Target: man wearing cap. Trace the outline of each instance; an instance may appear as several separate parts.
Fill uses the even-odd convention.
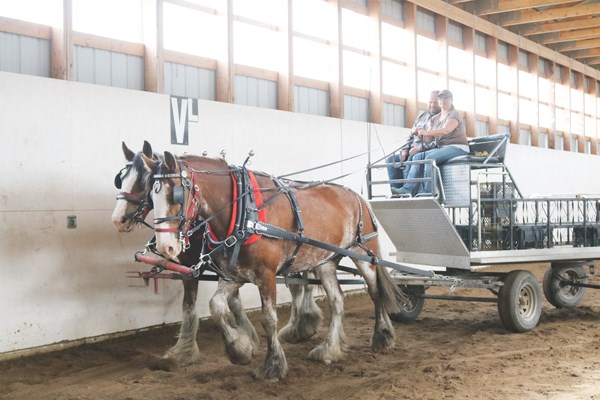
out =
[[[430,137],[421,137],[418,133],[418,129],[427,129],[431,122],[432,118],[440,112],[438,97],[439,91],[436,90],[431,92],[427,110],[422,112],[415,121],[411,130],[411,134],[406,143],[399,149],[401,154],[393,154],[386,159],[386,163],[390,164],[387,168],[388,175],[390,180],[402,179],[408,174],[410,166],[406,166],[403,174],[402,162],[409,160],[416,154],[431,148],[435,146],[435,141]],[[403,186],[403,183],[390,183],[392,193],[397,193],[397,190]]]
[[[437,166],[441,165],[452,158],[459,156],[468,154],[469,150],[464,122],[462,116],[453,106],[453,94],[448,90],[440,90],[438,97],[441,112],[432,118],[430,128],[426,130],[422,129],[418,130],[419,135],[428,135],[436,138],[437,148],[425,151],[414,156],[412,160],[434,160]],[[415,195],[420,192],[431,194],[432,192],[431,180],[426,180],[421,191],[419,182],[408,182],[396,192],[402,195]],[[412,179],[424,177],[429,179],[432,175],[432,164],[429,163],[413,165],[407,175],[406,179]]]

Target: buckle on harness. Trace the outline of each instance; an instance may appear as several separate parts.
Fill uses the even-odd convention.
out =
[[[230,236],[224,240],[224,243],[226,247],[230,247],[234,246],[237,242],[238,240],[236,236],[232,235]]]

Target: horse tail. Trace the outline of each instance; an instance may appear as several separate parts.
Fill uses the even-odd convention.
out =
[[[387,269],[379,264],[376,267],[377,285],[379,300],[385,313],[390,314],[401,312],[402,305],[407,303],[408,299],[393,280]]]

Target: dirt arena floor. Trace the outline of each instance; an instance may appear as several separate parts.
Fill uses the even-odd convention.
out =
[[[395,323],[397,347],[386,353],[372,354],[369,343],[373,322],[373,306],[365,293],[347,295],[345,327],[351,349],[344,362],[328,365],[310,362],[306,356],[324,335],[325,327],[311,341],[300,344],[284,344],[289,366],[289,377],[279,382],[264,382],[253,379],[253,372],[262,360],[265,343],[261,344],[261,354],[248,366],[231,365],[225,357],[217,329],[211,321],[201,321],[198,340],[202,355],[202,363],[174,371],[154,370],[148,367],[174,343],[178,327],[171,326],[144,332],[131,336],[44,355],[0,362],[0,399],[144,400],[185,399],[291,399],[298,400],[321,399],[337,400],[428,399],[561,399],[600,399],[600,291],[588,290],[582,304],[574,309],[555,309],[545,301],[540,322],[534,330],[521,334],[508,333],[500,323],[494,303],[474,303],[427,300],[418,321],[410,323]],[[283,306],[280,313],[280,325],[287,320],[289,309]],[[251,317],[260,335],[263,331],[256,312]],[[481,291],[456,291],[456,294],[486,295]],[[427,294],[448,294],[447,290],[432,288]],[[541,280],[543,268],[537,265],[533,270]],[[327,305],[319,301],[325,312]]]

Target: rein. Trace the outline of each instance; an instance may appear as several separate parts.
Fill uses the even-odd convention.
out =
[[[366,235],[362,232],[364,215],[362,203],[358,195],[354,192],[359,208],[359,220],[355,235],[355,240],[344,249],[305,236],[301,210],[293,189],[305,189],[324,184],[324,182],[307,182],[298,186],[293,186],[283,182],[278,178],[263,174],[271,179],[276,187],[270,188],[259,188],[254,173],[246,169],[247,158],[242,167],[229,166],[229,171],[195,170],[185,160],[177,160],[182,170],[178,173],[164,174],[158,173],[153,176],[155,193],[160,190],[160,181],[164,179],[181,179],[181,185],[173,185],[173,204],[181,204],[178,215],[154,219],[155,224],[174,221],[180,221],[178,228],[155,228],[156,232],[178,233],[183,246],[183,251],[189,247],[189,238],[206,226],[199,263],[191,269],[194,274],[208,268],[217,273],[222,279],[231,280],[231,274],[236,265],[241,246],[245,244],[250,244],[264,236],[269,238],[295,241],[296,246],[291,256],[277,273],[285,275],[294,263],[301,247],[306,244],[334,253],[323,262],[336,257],[345,256],[378,264],[386,265],[387,261],[379,260],[365,244],[378,235],[377,225],[370,209],[368,213],[375,229]],[[195,182],[196,173],[231,175],[233,190],[233,199],[218,211],[191,227],[198,217],[199,189]],[[277,227],[266,222],[266,208],[283,193],[288,198],[292,210],[297,231],[293,232]],[[232,213],[226,237],[222,240],[218,239],[210,227],[210,222],[224,212],[228,207],[232,207]],[[223,268],[212,259],[215,254],[230,255],[227,269]],[[261,191],[277,191],[267,201],[262,201]],[[189,202],[186,209],[185,189],[189,190]],[[350,250],[354,247],[360,247],[366,254]]]

